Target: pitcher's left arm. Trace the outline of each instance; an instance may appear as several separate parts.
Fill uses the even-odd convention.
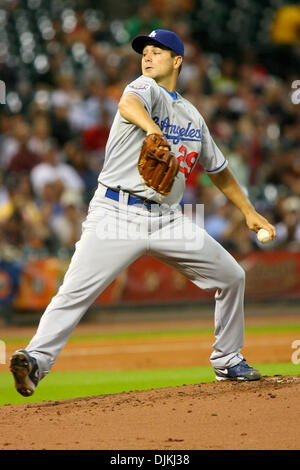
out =
[[[266,229],[270,234],[271,240],[274,240],[276,236],[276,232],[275,227],[271,224],[261,215],[257,212],[247,197],[230,169],[228,167],[218,173],[208,174],[208,175],[212,182],[243,214],[245,218],[248,227],[257,233],[261,229]]]

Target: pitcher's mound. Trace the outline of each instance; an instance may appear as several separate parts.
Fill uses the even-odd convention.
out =
[[[20,405],[8,405],[1,408],[1,430],[0,449],[53,449],[142,450],[152,449],[161,450],[230,450],[251,449],[273,450],[280,449],[287,450],[300,448],[300,428],[299,424],[300,408],[300,376],[263,377],[260,381],[240,383],[234,382],[218,382],[116,394]]]

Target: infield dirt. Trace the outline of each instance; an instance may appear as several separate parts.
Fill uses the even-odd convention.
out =
[[[264,377],[261,381],[245,383],[226,382],[202,384],[74,399],[59,401],[1,407],[1,449],[41,449],[54,450],[58,449],[145,450],[149,449],[170,450],[241,450],[245,449],[278,450],[295,450],[300,448],[300,437],[299,416],[300,376],[278,377]]]
[[[300,450],[300,375],[286,376],[263,377],[261,381],[245,383],[219,382],[121,393],[47,402],[1,406],[0,411],[0,450],[58,450],[257,450]],[[52,370],[73,370],[75,357],[76,369],[86,370],[92,364],[95,370],[120,370],[208,365],[213,339],[212,335],[202,335],[198,337],[173,337],[141,339],[137,338],[107,341],[69,342]],[[250,363],[286,362],[291,360],[291,343],[299,333],[280,332],[272,334],[247,334],[244,353]],[[76,332],[84,335],[93,333],[132,330],[132,325],[88,325],[80,325]],[[174,328],[211,327],[211,320],[202,321],[171,322]],[[7,338],[22,334],[31,335],[35,329],[8,327],[5,332]],[[274,318],[249,319],[248,324],[273,324]],[[299,315],[288,318],[292,324],[299,321]],[[140,323],[137,329],[142,331],[151,326]],[[8,353],[16,347],[26,346],[10,344]],[[288,316],[282,316],[282,321],[287,322]]]

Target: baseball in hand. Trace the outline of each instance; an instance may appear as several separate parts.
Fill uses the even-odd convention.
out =
[[[264,229],[260,229],[257,233],[257,238],[260,243],[265,244],[270,242],[271,241],[271,237],[269,232],[268,231]]]

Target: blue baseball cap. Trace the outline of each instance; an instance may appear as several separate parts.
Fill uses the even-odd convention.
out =
[[[184,57],[184,47],[183,43],[176,33],[168,30],[158,29],[153,31],[148,35],[139,35],[135,37],[132,41],[132,48],[138,53],[142,54],[144,48],[151,40],[159,45],[162,45],[172,50],[180,56]]]

